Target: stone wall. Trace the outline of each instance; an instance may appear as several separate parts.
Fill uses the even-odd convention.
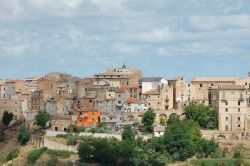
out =
[[[32,136],[30,139],[29,143],[33,145],[38,148],[45,147],[49,148],[47,149],[60,150],[64,150],[72,152],[77,153],[77,146],[71,145],[67,145],[63,143],[53,140],[47,137],[37,136]]]

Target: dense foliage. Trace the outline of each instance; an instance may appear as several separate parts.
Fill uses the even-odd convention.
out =
[[[4,111],[2,119],[2,123],[6,126],[8,126],[11,121],[12,121],[14,116],[12,112]]]
[[[13,149],[13,150],[9,152],[10,153],[6,156],[5,160],[8,161],[12,160],[18,157],[20,153],[20,150],[18,149]]]
[[[27,125],[22,125],[22,126],[19,131],[18,137],[18,141],[23,145],[25,144],[29,141],[30,137],[30,133],[27,127],[25,126]]]
[[[217,116],[215,110],[210,107],[203,104],[191,104],[187,106],[184,109],[187,121],[188,120],[192,120],[198,123],[201,128],[206,129],[216,129],[217,127]]]
[[[49,155],[58,157],[62,158],[66,159],[64,158],[69,158],[71,154],[69,151],[63,150],[54,150],[48,149],[47,152]]]
[[[38,114],[37,114],[35,119],[36,125],[40,126],[41,128],[45,128],[48,121],[49,122],[51,119],[51,115],[48,113],[43,111],[39,111]]]
[[[163,138],[164,145],[171,156],[173,160],[178,160],[183,161],[197,154],[198,157],[207,157],[214,153],[218,150],[218,145],[212,140],[208,141],[202,138],[201,139],[201,134],[199,128],[199,126],[193,121],[181,121],[175,118],[176,119],[171,119],[166,128]]]
[[[117,165],[130,165],[131,160],[129,159],[133,158],[135,150],[133,145],[127,141],[123,141],[121,142],[116,139],[98,138],[86,138],[86,139],[82,141],[78,148],[78,152],[79,156],[82,161],[92,163],[97,162],[102,164],[103,165],[110,165],[108,166]]]
[[[156,115],[153,109],[152,110],[151,108],[147,110],[144,114],[142,120],[143,126],[143,130],[145,133],[149,133],[153,132],[153,124],[155,120]]]
[[[126,127],[125,125],[122,135],[122,140],[130,141],[133,142],[135,138],[135,134],[132,128],[130,127],[132,126],[127,125]]]
[[[28,164],[35,164],[36,160],[46,151],[49,149],[47,147],[43,147],[43,148],[36,149],[30,152],[27,158],[28,162]]]

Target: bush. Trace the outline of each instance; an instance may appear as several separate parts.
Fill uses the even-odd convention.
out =
[[[77,137],[73,135],[68,135],[67,138],[67,145],[76,145],[77,141]]]
[[[74,165],[72,161],[68,160],[66,164],[66,166],[73,166]]]
[[[58,160],[58,158],[54,156],[49,160],[47,161],[46,166],[57,166]]]
[[[11,125],[14,126],[18,126],[22,124],[22,121],[21,120],[17,120]]]
[[[71,153],[69,151],[61,150],[53,150],[49,149],[48,151],[47,149],[47,153],[52,156],[60,157],[61,158],[65,158],[63,159],[70,157]]]
[[[29,141],[30,137],[30,133],[27,127],[25,126],[27,125],[22,125],[21,129],[19,131],[18,137],[18,141],[23,145],[27,143]]]
[[[20,150],[19,149],[15,149],[13,150],[7,155],[5,160],[8,161],[12,160],[18,157],[20,153]]]
[[[34,164],[36,161],[44,152],[48,150],[48,148],[47,147],[43,147],[43,148],[36,149],[29,153],[28,158],[27,159],[29,164]]]
[[[233,154],[233,158],[234,158],[238,159],[242,157],[242,155],[240,151],[238,150],[234,152],[236,153]]]

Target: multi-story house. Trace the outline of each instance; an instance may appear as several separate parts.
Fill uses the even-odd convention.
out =
[[[1,120],[4,112],[5,111],[12,112],[14,115],[14,120],[16,120],[20,118],[22,114],[22,101],[18,99],[0,99],[0,116]]]
[[[126,101],[123,106],[124,112],[144,112],[148,109],[147,104],[148,103],[143,103],[142,101],[138,101],[136,98],[130,97],[126,100]]]
[[[126,65],[124,65],[120,68],[116,68],[108,69],[106,72],[94,75],[94,79],[97,81],[105,80],[106,81],[110,82],[112,87],[124,87],[132,85],[134,85],[138,84],[139,81],[142,76],[142,72],[141,71],[137,69],[127,68]]]
[[[115,101],[116,111],[120,111],[119,112],[123,111],[123,105],[129,96],[130,95],[128,90],[127,89],[123,87],[124,88],[117,88],[116,91]]]
[[[37,82],[38,78],[36,77],[29,77],[24,80],[25,81],[25,85],[28,89],[29,92],[33,92],[37,90]]]
[[[218,86],[225,85],[235,85],[235,82],[240,78],[231,77],[233,78],[227,77],[197,77],[192,80],[192,84],[194,85],[195,89],[196,96],[195,97],[195,102],[200,103],[204,103],[202,104],[208,105],[208,89],[211,88],[217,88]]]
[[[44,99],[44,95],[43,91],[33,91],[35,92],[31,92],[31,110],[36,111],[44,110],[45,101]]]
[[[209,89],[209,104],[214,108],[217,113],[218,119],[218,129],[221,131],[244,131],[250,129],[249,108],[248,106],[249,102],[247,98],[248,97],[248,93],[245,87],[240,85],[219,85],[219,86],[215,88],[215,87]]]

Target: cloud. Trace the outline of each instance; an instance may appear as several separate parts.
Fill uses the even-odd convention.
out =
[[[131,45],[120,43],[114,43],[113,46],[114,49],[123,54],[133,54],[139,52],[140,48],[137,46]]]
[[[169,65],[175,73],[174,67],[176,62],[192,59],[191,65],[203,64],[203,59],[213,56],[217,58],[224,56],[232,59],[239,56],[243,59],[249,57],[250,47],[250,11],[249,9],[250,1],[244,0],[186,0],[185,2],[174,0],[63,0],[2,0],[0,7],[0,66],[7,64],[12,60],[13,64],[9,74],[16,72],[15,68],[16,64],[34,66],[33,71],[43,71],[46,65],[46,71],[52,69],[66,69],[71,71],[68,67],[81,71],[85,71],[85,66],[94,72],[97,65],[100,69],[116,63],[125,62],[135,65],[141,66],[148,71],[154,71],[160,65],[149,65],[152,63],[173,63]],[[42,64],[39,69],[34,64],[38,64],[38,62]],[[242,63],[246,63],[245,59]]]
[[[197,28],[201,30],[218,30],[222,29],[241,28],[250,28],[250,15],[229,15],[227,16],[195,16],[190,18],[190,21],[192,25],[195,28]]]

